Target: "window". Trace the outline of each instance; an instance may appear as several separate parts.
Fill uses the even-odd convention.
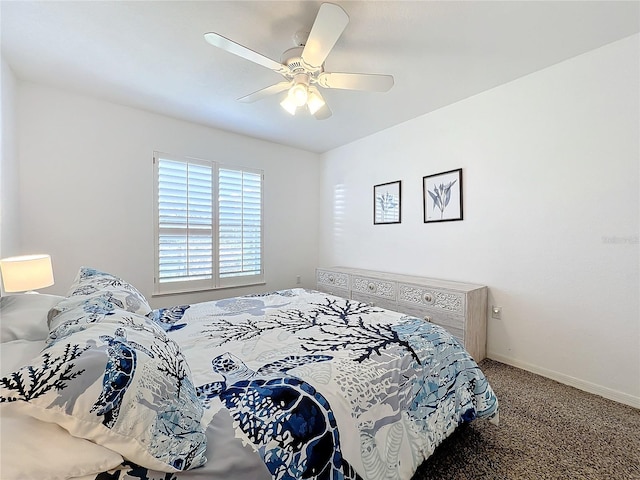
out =
[[[154,290],[155,294],[185,292],[254,284],[264,282],[263,265],[262,172],[251,169],[223,166],[215,162],[175,157],[156,152],[154,156],[155,186],[154,212],[155,226],[155,269]]]

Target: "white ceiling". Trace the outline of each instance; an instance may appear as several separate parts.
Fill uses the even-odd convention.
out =
[[[324,63],[326,71],[393,74],[396,85],[386,94],[339,90],[322,90],[334,116],[320,122],[307,114],[292,117],[279,106],[282,94],[249,104],[237,102],[238,98],[282,80],[277,73],[207,44],[202,35],[212,30],[279,62],[283,51],[294,46],[292,38],[295,31],[311,28],[321,1],[47,1],[1,1],[2,54],[18,78],[81,92],[119,103],[315,152],[324,152],[640,31],[640,1],[585,1],[337,1],[349,15],[351,21]]]

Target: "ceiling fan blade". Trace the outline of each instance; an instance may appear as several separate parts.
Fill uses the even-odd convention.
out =
[[[248,95],[242,97],[237,100],[244,103],[252,103],[256,101],[260,100],[270,95],[276,94],[286,90],[292,86],[292,82],[281,82],[262,89]]]
[[[346,27],[349,21],[349,17],[346,13],[340,6],[329,3],[323,3],[319,10],[307,40],[301,56],[305,63],[314,67],[321,67],[329,53]]]
[[[387,92],[394,84],[394,77],[389,75],[350,73],[334,73],[324,72],[319,75],[317,81],[318,85],[327,88],[381,92]]]
[[[325,105],[318,110],[315,114],[313,114],[316,119],[319,120],[323,120],[328,118],[332,116],[332,112],[326,103],[325,104]]]
[[[214,32],[204,33],[205,40],[212,45],[219,48],[263,66],[282,74],[288,71],[287,67],[265,56],[224,37]]]

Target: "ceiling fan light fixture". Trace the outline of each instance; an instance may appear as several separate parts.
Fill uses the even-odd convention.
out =
[[[298,107],[292,100],[289,94],[284,99],[280,104],[286,111],[292,115],[295,115],[296,111]]]
[[[313,91],[310,91],[308,97],[307,105],[310,113],[313,115],[321,108],[326,104],[322,97]]]
[[[288,93],[288,96],[294,104],[298,107],[302,106],[306,104],[309,96],[309,93],[307,87],[304,83],[298,83],[291,87]]]

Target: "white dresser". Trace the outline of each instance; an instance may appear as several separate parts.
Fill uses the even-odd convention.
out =
[[[465,348],[478,363],[486,356],[487,303],[487,287],[485,286],[422,277],[343,267],[316,268],[317,289],[323,292],[371,304],[383,308],[411,315],[439,325],[446,329],[463,344]]]

